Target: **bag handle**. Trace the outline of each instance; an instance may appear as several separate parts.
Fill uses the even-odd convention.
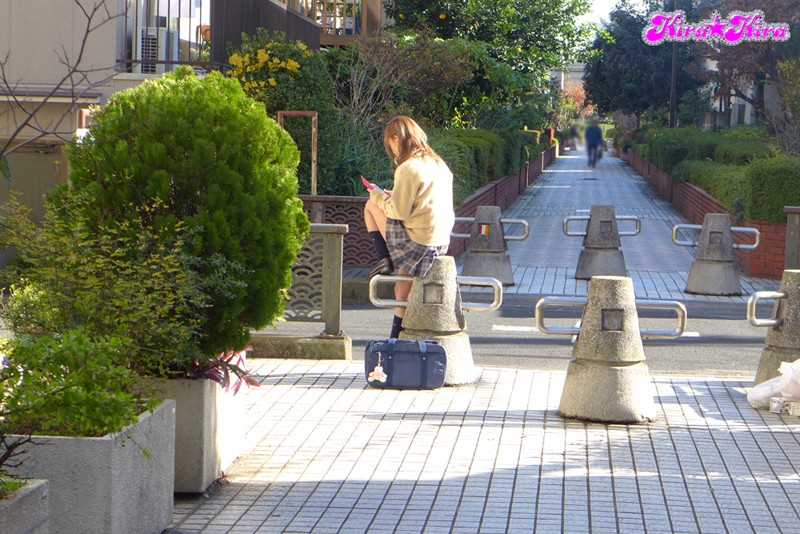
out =
[[[420,353],[425,354],[427,351],[427,344],[425,340],[417,340],[418,345],[419,347]],[[390,346],[390,354],[394,354],[396,346],[397,338],[390,338],[388,339]]]

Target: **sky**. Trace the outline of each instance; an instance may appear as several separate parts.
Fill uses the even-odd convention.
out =
[[[591,8],[590,13],[578,20],[585,22],[594,22],[599,23],[601,19],[608,19],[608,14],[615,6],[618,0],[590,0]]]

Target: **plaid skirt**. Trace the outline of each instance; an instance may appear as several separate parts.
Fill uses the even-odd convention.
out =
[[[402,269],[415,277],[424,277],[432,266],[435,258],[447,252],[448,246],[429,246],[418,244],[410,239],[401,221],[388,218],[386,226],[386,243],[393,263],[396,269]]]

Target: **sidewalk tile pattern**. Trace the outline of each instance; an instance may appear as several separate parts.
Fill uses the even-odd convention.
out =
[[[796,532],[800,523],[800,419],[750,409],[742,382],[712,378],[655,378],[659,415],[655,423],[639,425],[608,425],[563,419],[556,414],[565,374],[529,370],[483,369],[478,384],[430,391],[379,390],[366,387],[360,362],[259,360],[255,369],[263,386],[246,392],[250,417],[246,448],[253,451],[239,458],[215,493],[206,497],[177,499],[171,532],[357,533],[362,532],[502,533],[507,532]]]

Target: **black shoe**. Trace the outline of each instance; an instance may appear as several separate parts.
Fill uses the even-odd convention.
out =
[[[384,275],[388,275],[393,274],[394,270],[393,264],[390,258],[382,258],[379,263],[375,265],[368,275],[368,278],[371,278],[379,274]]]

